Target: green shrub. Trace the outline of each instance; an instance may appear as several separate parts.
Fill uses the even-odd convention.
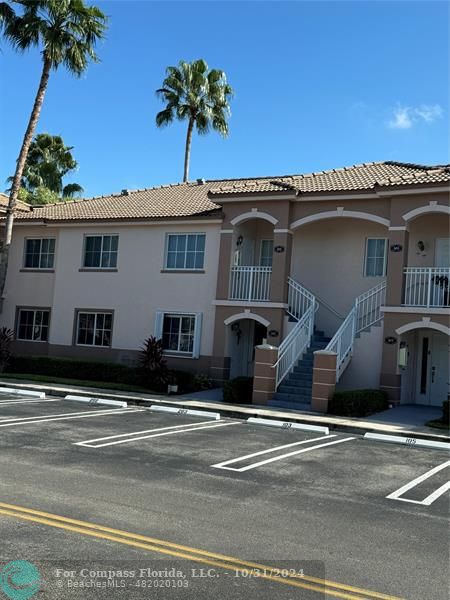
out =
[[[6,327],[2,327],[0,330],[0,372],[3,372],[11,357],[11,345],[14,338],[14,332]]]
[[[443,409],[442,422],[446,425],[450,425],[450,415],[449,411],[450,405],[450,400],[447,400],[443,402],[442,411]]]
[[[108,382],[140,386],[156,391],[164,391],[163,387],[157,379],[153,381],[142,368],[131,368],[117,363],[109,362],[84,361],[44,357],[34,357],[12,356],[9,362],[8,369],[9,373],[33,374],[70,379],[104,382],[106,388]]]
[[[45,357],[12,356],[9,361],[8,368],[8,373],[28,374],[79,380],[102,382],[108,387],[107,382],[138,386],[157,392],[166,393],[168,382],[178,384],[178,393],[189,393],[204,389],[206,378],[202,376],[197,376],[191,373],[179,370],[172,370],[158,369],[154,371],[146,367],[130,367],[112,362],[85,361]]]
[[[252,402],[253,384],[253,378],[247,377],[238,377],[225,382],[223,389],[223,399],[225,402],[243,404]]]
[[[386,392],[379,390],[372,390],[355,390],[339,392],[335,392],[333,397],[330,401],[328,407],[328,413],[341,416],[362,417],[384,410],[388,408],[388,398]]]

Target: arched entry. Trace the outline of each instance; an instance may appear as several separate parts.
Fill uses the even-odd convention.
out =
[[[231,358],[230,367],[230,379],[241,376],[252,377],[254,368],[255,347],[263,343],[263,340],[267,338],[267,328],[270,322],[257,314],[244,312],[232,316],[224,321],[227,329],[227,355]]]
[[[402,402],[428,405],[433,406],[441,406],[448,396],[450,388],[450,369],[449,360],[450,338],[450,329],[444,325],[432,322],[417,321],[406,324],[397,329],[396,333],[401,335],[401,344],[404,353],[402,371]]]

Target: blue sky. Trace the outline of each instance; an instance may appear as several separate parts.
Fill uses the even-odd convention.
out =
[[[302,173],[375,160],[393,160],[431,164],[448,162],[449,60],[448,2],[371,1],[295,2],[183,1],[115,0],[96,2],[111,18],[106,40],[97,48],[102,62],[91,67],[81,79],[72,78],[62,70],[53,73],[37,131],[62,135],[66,143],[73,146],[79,169],[72,178],[85,187],[86,196],[175,182],[181,180],[186,126],[183,122],[161,130],[154,125],[155,115],[162,105],[153,92],[162,82],[166,66],[203,57],[211,67],[223,69],[235,90],[229,136],[225,141],[216,133],[193,139],[190,178],[224,178]],[[0,75],[3,85],[0,101],[0,190],[13,169],[40,75],[40,56],[36,50],[17,56],[2,41],[0,57]]]

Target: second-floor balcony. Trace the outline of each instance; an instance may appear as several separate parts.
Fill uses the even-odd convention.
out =
[[[403,305],[429,308],[450,307],[449,287],[450,271],[450,267],[406,267],[404,271],[405,280]]]
[[[231,271],[229,297],[230,300],[250,301],[270,301],[270,288],[272,267],[264,266],[232,266]]]

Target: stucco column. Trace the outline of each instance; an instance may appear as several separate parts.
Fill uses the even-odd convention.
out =
[[[278,349],[270,345],[267,344],[256,346],[255,351],[254,377],[252,402],[255,404],[266,404],[272,399],[276,389],[276,369],[272,367],[276,362],[278,358]]]
[[[225,230],[221,232],[220,239],[219,259],[218,266],[217,278],[216,299],[224,300],[228,299],[229,293],[230,269],[231,262],[232,242],[233,232],[231,231]]]
[[[290,268],[292,241],[292,235],[285,230],[278,232],[275,229],[273,240],[274,250],[272,266],[271,284],[270,291],[270,301],[275,302],[287,302],[287,279],[290,273]]]
[[[405,229],[400,230],[389,230],[389,239],[387,261],[387,273],[386,306],[397,306],[401,305],[403,301],[404,283],[403,271],[408,262],[408,254],[409,232]]]
[[[383,327],[384,326],[382,356],[382,362],[380,376],[380,389],[384,390],[388,395],[390,401],[396,404],[400,403],[401,393],[401,375],[397,366],[398,359],[399,337],[395,330],[398,325],[397,319],[397,315],[393,314],[385,313]],[[385,340],[391,341],[394,343],[387,343]]]
[[[328,408],[328,402],[332,397],[335,391],[336,381],[337,353],[323,350],[314,352],[313,378],[312,395],[312,400],[311,407],[313,411],[322,412],[327,412]]]

